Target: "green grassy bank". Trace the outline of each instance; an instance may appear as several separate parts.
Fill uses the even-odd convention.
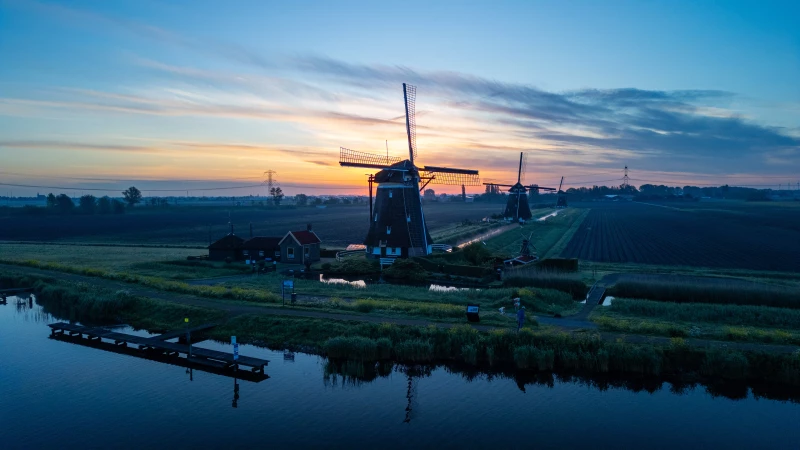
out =
[[[568,371],[649,376],[687,376],[721,380],[776,383],[795,386],[800,385],[800,355],[699,348],[688,346],[682,339],[675,339],[668,345],[640,344],[603,341],[598,334],[572,334],[529,328],[518,333],[505,329],[483,332],[465,325],[451,328],[425,327],[261,315],[236,316],[212,331],[212,336],[224,340],[235,334],[241,341],[276,348],[293,348],[334,358],[362,361],[393,361],[402,363],[453,362],[480,367],[509,366],[519,370],[535,372]],[[84,321],[124,321],[135,327],[156,331],[181,327],[183,316],[197,321],[225,320],[225,314],[212,309],[196,308],[141,298],[122,292],[111,292],[87,284],[59,282],[42,277],[2,275],[0,285],[4,287],[32,286],[45,309],[59,316]]]

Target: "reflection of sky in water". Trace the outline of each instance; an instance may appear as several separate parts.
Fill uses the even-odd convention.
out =
[[[238,407],[233,409],[234,379],[194,370],[191,382],[185,368],[50,339],[46,316],[39,307],[17,309],[11,301],[0,307],[0,413],[3,448],[81,447],[98,448],[227,448],[234,447],[305,448],[524,447],[533,448],[796,448],[800,405],[768,400],[714,398],[699,387],[680,395],[671,393],[669,383],[652,393],[612,387],[604,391],[581,383],[556,381],[551,386],[527,383],[524,393],[513,379],[480,375],[470,379],[444,368],[434,369],[429,375],[413,379],[412,421],[405,423],[409,377],[396,369],[371,381],[352,383],[323,374],[324,358],[298,353],[293,361],[284,361],[282,352],[240,344],[240,354],[272,360],[266,371],[271,378],[260,383],[240,381]],[[206,341],[197,346],[230,352],[231,344]]]
[[[323,278],[323,274],[320,274],[319,281],[323,283],[330,284],[349,285],[353,287],[360,288],[366,288],[367,286],[365,281],[363,280],[349,281],[344,279],[334,278],[326,278],[328,279]]]

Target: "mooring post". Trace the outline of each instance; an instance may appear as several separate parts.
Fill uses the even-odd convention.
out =
[[[190,335],[189,322],[189,318],[185,318],[186,328],[187,337],[188,351],[188,355],[190,359],[192,356],[192,351]]]

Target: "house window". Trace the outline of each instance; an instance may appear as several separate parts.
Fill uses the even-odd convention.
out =
[[[407,215],[407,222],[411,223],[409,222],[411,222],[411,218],[410,215]]]
[[[307,246],[305,246],[304,249],[304,253],[305,257],[308,257],[310,254],[310,248]]]
[[[377,222],[378,220],[378,213],[375,213],[374,217],[374,221]]]
[[[290,259],[294,259],[295,255],[294,248],[292,247],[288,247],[287,250],[287,258]]]
[[[392,190],[389,190],[389,198],[392,198],[393,197],[393,193]]]
[[[386,234],[391,234],[391,226],[387,226],[386,230]]]
[[[275,258],[276,257],[280,257],[281,253],[280,250],[276,250],[274,253]]]
[[[264,251],[259,251],[259,253],[258,253],[260,257],[263,257],[264,255]]]

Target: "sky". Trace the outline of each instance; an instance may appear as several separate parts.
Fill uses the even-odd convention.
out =
[[[72,187],[71,193],[115,194],[132,183],[149,195],[264,195],[263,174],[269,169],[286,194],[365,194],[367,169],[339,167],[339,148],[407,157],[402,82],[417,86],[418,163],[480,170],[483,181],[514,182],[520,151],[527,154],[525,181],[551,187],[564,175],[566,187],[620,184],[624,165],[630,168],[631,184],[750,185],[768,187],[800,183],[800,2],[688,1],[506,1],[474,2],[268,1],[144,0],[130,1],[92,0],[52,1],[0,0],[0,195],[28,195]],[[434,186],[437,192],[454,192],[461,187]]]

